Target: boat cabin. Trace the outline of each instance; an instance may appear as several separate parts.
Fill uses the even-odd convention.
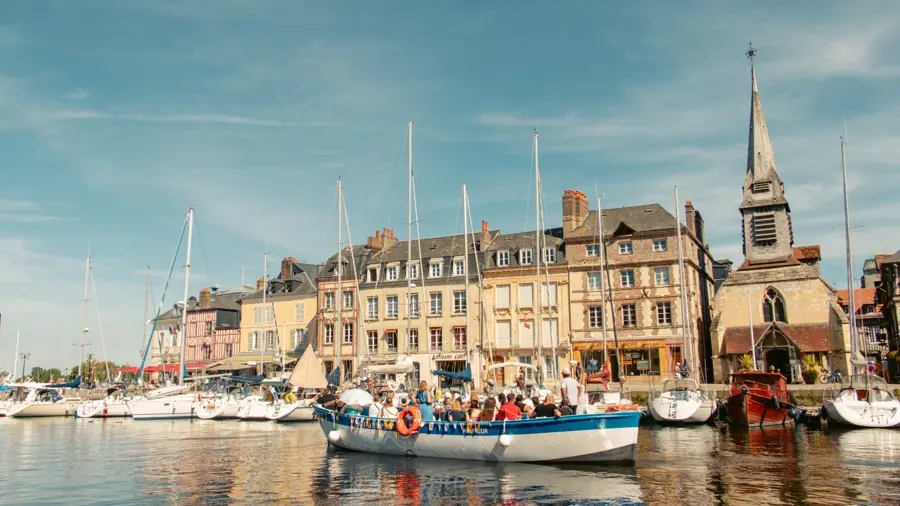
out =
[[[62,401],[62,397],[56,389],[33,389],[28,395],[25,402],[33,402],[54,403]]]
[[[666,380],[663,385],[663,392],[674,391],[691,391],[698,390],[698,386],[695,380],[691,379],[677,379],[673,380]]]
[[[776,396],[781,403],[788,403],[787,379],[781,373],[773,372],[774,373],[755,371],[757,372],[733,373],[732,376],[731,395],[735,395],[745,391],[762,397],[769,398]]]
[[[842,378],[840,396],[846,400],[852,400],[872,402],[889,402],[895,399],[884,379],[879,376],[867,374],[861,374]]]

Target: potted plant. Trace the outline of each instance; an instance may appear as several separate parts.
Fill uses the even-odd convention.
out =
[[[752,371],[755,369],[751,355],[745,354],[740,356],[738,360],[738,366],[741,372],[747,372]]]
[[[801,364],[803,380],[807,384],[814,384],[817,382],[820,372],[820,367],[814,355],[808,354],[804,356]]]

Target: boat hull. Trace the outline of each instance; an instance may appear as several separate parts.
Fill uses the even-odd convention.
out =
[[[16,417],[20,418],[33,417],[59,417],[72,416],[77,409],[78,404],[74,402],[66,400],[54,403],[34,402],[11,403],[7,410],[7,417]]]
[[[268,414],[273,402],[267,402],[257,398],[246,400],[241,404],[237,414],[237,418],[244,421],[269,421]]]
[[[281,423],[292,422],[307,422],[315,420],[315,410],[313,406],[296,403],[292,404],[276,404],[271,407],[268,414],[268,419]]]
[[[98,418],[121,417],[132,416],[125,401],[108,402],[103,400],[97,401],[89,401],[81,404],[76,411],[77,418]]]
[[[779,404],[777,407],[772,399],[745,392],[741,392],[732,395],[725,400],[725,408],[730,421],[734,426],[749,427],[762,426],[785,425],[789,419],[789,413],[791,406],[787,404]]]
[[[202,400],[196,408],[197,417],[201,419],[236,419],[239,411],[240,405],[239,401],[234,399],[217,399],[213,401],[207,400]]]
[[[829,422],[852,427],[881,428],[896,427],[900,426],[900,402],[896,401],[886,402],[878,402],[854,401],[839,399],[841,400],[826,400],[823,404]]]
[[[196,397],[192,395],[183,395],[156,399],[145,399],[128,401],[127,404],[132,416],[136,420],[173,419],[188,419],[196,417],[196,411],[195,407]]]
[[[358,416],[338,415],[332,411],[315,407],[321,428],[331,444],[343,449],[378,454],[484,461],[517,462],[623,462],[634,461],[640,415],[637,411],[567,416],[556,419],[550,418],[504,422],[469,423],[465,422],[425,422],[419,432],[408,437],[401,436],[392,428],[397,421]],[[502,436],[509,436],[506,447]],[[335,441],[333,432],[338,433]]]
[[[665,424],[702,424],[710,421],[716,409],[715,403],[712,399],[694,400],[683,400],[660,397],[651,402],[648,407],[648,410],[653,419],[657,422]]]

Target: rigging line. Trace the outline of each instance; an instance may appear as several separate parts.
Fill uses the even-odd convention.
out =
[[[525,195],[530,195],[531,189],[531,184],[532,180],[531,175],[534,168],[534,149],[532,145],[530,162],[529,167],[527,181],[528,179],[528,188]],[[523,226],[521,230],[528,230],[528,212],[530,208],[530,198],[526,197],[525,202],[525,207],[523,221]]]
[[[481,303],[481,322],[482,336],[487,332],[486,327],[487,320],[486,313],[484,309],[484,289],[481,268],[481,263],[474,245],[475,243],[475,234],[470,203],[467,199],[465,203],[469,221],[472,236],[473,254],[475,257],[475,263],[479,292]],[[492,359],[493,351],[490,339],[488,339],[489,353],[489,357],[488,361],[489,365],[493,365]],[[468,262],[468,252],[466,252],[466,257],[464,261]],[[482,348],[481,353],[483,353],[483,338],[481,344]]]
[[[357,300],[357,306],[359,310],[357,314],[358,322],[358,330],[362,333],[367,332],[365,325],[365,321],[361,316],[361,306],[359,282],[359,277],[356,267],[355,250],[350,232],[349,217],[346,211],[346,204],[344,196],[338,204],[338,212],[344,211],[344,221],[348,236],[352,270],[355,282],[355,296]],[[351,344],[357,352],[357,358],[360,344],[359,333],[354,343],[353,334],[351,331]],[[343,346],[343,341],[344,331],[342,322],[338,322],[341,326],[341,336],[340,345]],[[340,300],[336,300],[336,303],[343,304],[343,294],[340,294]],[[359,364],[357,364],[357,375],[359,372]],[[367,346],[367,354],[368,352],[368,342],[366,342]]]
[[[209,265],[203,244],[202,237],[199,229],[195,226],[193,230],[199,244],[201,255],[204,265],[204,274],[207,278],[208,281],[212,281],[209,269]],[[195,221],[196,224],[196,218]]]
[[[449,280],[452,274],[453,266],[453,260],[455,248],[455,243],[459,235],[459,228],[460,214],[462,210],[464,204],[462,200],[462,193],[459,201],[456,219],[456,223],[454,229],[456,233],[452,236],[450,252],[450,265],[445,276],[441,276]],[[453,302],[451,299],[451,305]]]
[[[557,381],[557,385],[561,381],[559,377],[557,350],[560,337],[558,327],[560,318],[557,318],[557,332],[555,338],[553,334],[552,315],[552,306],[550,298],[550,287],[549,266],[545,258],[544,266],[545,278],[547,286],[547,302],[550,313],[550,328],[549,332],[552,350],[554,359],[551,363],[551,372]],[[540,212],[540,220],[542,229],[546,229],[544,213],[544,203],[543,184],[540,180],[539,190],[541,206],[539,206]],[[546,234],[542,233],[543,243],[542,252],[547,250],[547,243]],[[558,305],[559,291],[557,285],[554,301]]]
[[[112,378],[110,373],[109,362],[106,349],[102,322],[96,288],[96,285],[93,274],[93,266],[89,270],[91,285],[95,303],[95,307],[97,315],[97,319],[103,354],[107,375],[107,382],[111,381]]]
[[[185,217],[183,226],[169,269],[162,293],[160,303],[157,309],[150,335],[151,336],[148,340],[138,373],[135,378],[135,384],[139,381],[143,373],[144,367],[149,353],[153,335],[154,335],[158,322],[161,310],[164,303],[167,290],[171,277],[184,237],[188,225],[189,215]],[[164,359],[163,355],[160,359]]]
[[[416,228],[416,235],[420,272],[420,276],[422,283],[422,294],[427,295],[426,279],[422,252],[417,201],[415,182],[415,177],[413,172],[412,179],[412,185],[413,205]],[[427,335],[426,334],[429,365],[432,371],[434,368],[433,351],[431,346],[430,337],[430,329],[428,326],[428,320],[430,313],[430,299],[426,301],[429,309],[425,314],[425,319]],[[419,313],[422,314],[421,301],[420,301]],[[420,339],[423,337],[420,335]]]
[[[337,190],[335,190],[333,194],[332,200],[326,220],[322,223],[330,223],[331,218],[334,210],[337,199]],[[322,250],[324,243],[330,227],[324,227],[322,237],[320,242],[319,249]],[[323,267],[325,264],[323,262]]]
[[[392,200],[387,222],[387,226],[390,227],[392,226],[392,222],[393,212],[394,211],[398,193],[396,192],[392,192]],[[403,156],[406,152],[407,137],[408,133],[404,133],[403,141],[401,150],[400,155],[400,162],[404,162],[403,161],[404,157]],[[403,167],[403,173],[405,176],[408,168],[401,163],[401,167]]]

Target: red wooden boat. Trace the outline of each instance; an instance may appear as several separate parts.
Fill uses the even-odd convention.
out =
[[[786,378],[779,373],[754,372],[732,374],[731,394],[725,401],[725,407],[729,420],[733,425],[747,427],[773,425],[785,425],[789,418],[789,412],[792,406],[789,402]]]

